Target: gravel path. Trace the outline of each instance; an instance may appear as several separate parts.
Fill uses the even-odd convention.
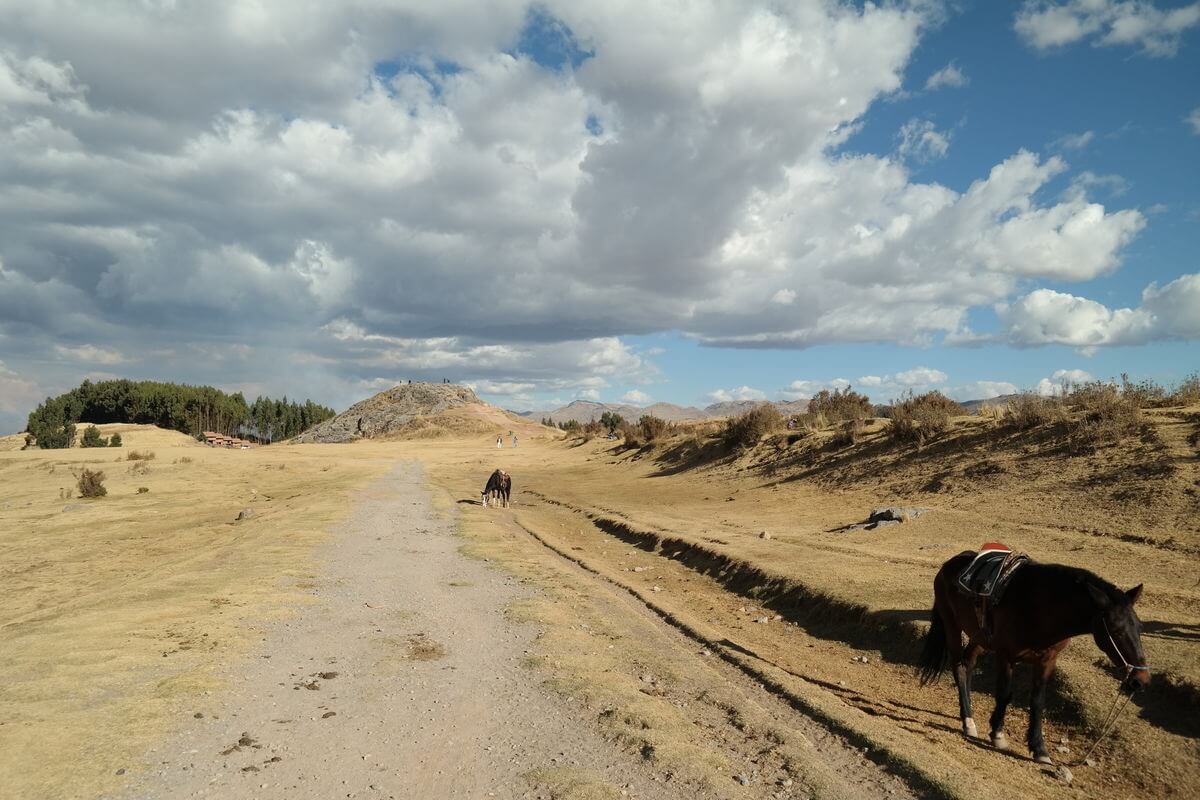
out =
[[[671,798],[684,789],[658,783],[639,761],[614,748],[521,664],[536,629],[506,620],[503,609],[531,591],[510,578],[460,554],[451,521],[433,513],[418,465],[405,463],[362,494],[351,517],[321,555],[321,576],[313,605],[301,608],[294,618],[268,626],[260,650],[227,668],[228,691],[207,696],[185,715],[172,739],[147,755],[147,771],[122,794],[122,798],[218,797],[223,798],[549,798],[549,792],[529,775],[535,771],[580,769],[638,798]]]

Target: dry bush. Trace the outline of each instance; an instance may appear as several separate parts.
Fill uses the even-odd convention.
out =
[[[633,448],[638,448],[642,446],[643,442],[641,436],[639,427],[627,422],[622,422],[618,427],[618,432],[622,438],[626,447]]]
[[[1168,404],[1174,406],[1185,406],[1200,405],[1200,373],[1193,373],[1183,380],[1171,393],[1167,399]]]
[[[638,422],[638,426],[642,441],[648,443],[653,442],[662,438],[672,432],[674,426],[664,419],[651,415],[643,415]]]
[[[867,419],[873,416],[873,407],[868,397],[854,391],[848,386],[841,390],[833,390],[823,389],[810,400],[808,406],[808,414],[821,416],[829,423]]]
[[[101,497],[106,495],[107,491],[103,484],[106,475],[101,471],[92,471],[85,467],[81,471],[78,481],[78,489],[82,497],[91,498]]]
[[[784,427],[784,418],[772,403],[761,403],[740,416],[727,420],[721,433],[722,439],[727,447],[734,450],[741,450],[754,447],[763,436]]]
[[[840,447],[850,446],[858,442],[859,439],[865,430],[865,425],[862,419],[849,419],[840,423],[834,433],[830,441],[834,445]]]
[[[149,492],[150,491],[148,487],[141,486],[143,487],[138,487],[137,492],[139,494],[144,494]]]
[[[1120,391],[1126,400],[1140,408],[1159,407],[1168,404],[1168,393],[1164,387],[1151,380],[1143,380],[1135,383],[1129,380],[1128,374],[1122,373]]]
[[[897,441],[908,442],[914,441],[921,444],[948,430],[952,417],[963,413],[960,405],[936,390],[917,396],[910,391],[890,407],[890,437]]]
[[[1043,396],[1030,392],[1017,395],[1009,400],[1003,419],[1005,426],[1018,430],[1026,430],[1044,425],[1062,421],[1066,415],[1061,398]]]
[[[148,451],[130,450],[126,456],[126,460],[133,461],[141,460],[145,461],[154,459],[156,457],[154,451]]]
[[[193,459],[187,456],[183,456],[179,459],[179,463],[184,464],[189,464],[193,463]]]
[[[582,431],[588,439],[592,438],[600,434],[606,430],[604,425],[597,421],[590,421],[583,425]]]
[[[1141,403],[1148,401],[1148,395],[1136,390],[1127,393],[1124,386],[1096,381],[1077,386],[1064,399],[1066,406],[1077,415],[1070,422],[1070,441],[1073,450],[1092,450],[1101,445],[1113,443],[1138,433],[1141,428]]]
[[[128,474],[142,476],[149,474],[150,468],[148,464],[144,461],[139,461],[130,465],[127,471]]]

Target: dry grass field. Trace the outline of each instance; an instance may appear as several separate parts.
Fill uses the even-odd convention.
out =
[[[517,500],[510,512],[469,508],[464,528],[484,551],[528,537],[629,591],[719,654],[743,666],[809,711],[879,749],[880,757],[958,796],[1181,796],[1200,788],[1200,651],[1200,511],[1195,437],[1200,409],[1151,411],[1142,439],[1086,454],[1068,452],[1050,434],[1006,434],[979,418],[961,418],[948,438],[920,449],[892,447],[877,421],[854,447],[836,444],[826,435],[768,441],[745,457],[722,456],[704,445],[706,427],[654,449],[626,450],[612,441],[548,443],[503,453],[480,452],[473,443],[446,443],[420,452],[444,487],[470,490],[496,464],[513,473]],[[1077,768],[1070,790],[1048,778],[1020,746],[1007,756],[960,737],[952,683],[919,689],[912,668],[932,597],[932,577],[945,558],[989,540],[1001,540],[1042,560],[1083,566],[1125,587],[1147,584],[1139,609],[1155,683],[1137,698],[1114,737],[1099,748],[1097,768]],[[1083,636],[1062,657],[1048,733],[1061,762],[1080,757],[1116,694],[1116,674],[1093,643]],[[934,510],[917,521],[873,531],[840,531],[879,505],[919,505]],[[1013,742],[1023,742],[1029,678],[1021,674],[1007,729]],[[976,677],[976,719],[991,713],[991,677],[986,673]],[[575,646],[563,644],[543,657],[560,666]],[[595,682],[607,674],[576,666],[574,680]],[[698,741],[700,731],[684,724],[677,733],[681,741]]]
[[[443,514],[457,514],[467,552],[515,574],[540,592],[511,611],[540,631],[528,663],[614,742],[660,771],[723,797],[772,796],[729,780],[739,769],[789,777],[815,797],[847,797],[848,787],[952,797],[1182,797],[1200,790],[1200,569],[1200,472],[1195,445],[1200,408],[1152,411],[1141,439],[1083,454],[1069,451],[1050,433],[1009,433],[981,418],[960,418],[948,435],[919,448],[891,445],[875,421],[855,445],[838,444],[826,433],[771,438],[742,456],[715,447],[709,422],[652,448],[627,449],[609,440],[572,441],[534,425],[521,426],[521,447],[496,450],[494,426],[511,424],[507,416],[438,424],[412,440],[213,451],[180,435],[141,426],[102,426],[126,439],[122,449],[23,452],[0,441],[0,596],[0,783],[15,797],[92,797],[121,783],[117,773],[166,734],[166,720],[199,694],[220,691],[217,667],[237,661],[266,620],[303,611],[315,547],[348,512],[351,493],[404,457],[421,460]],[[1155,681],[1136,698],[1115,736],[1097,751],[1097,766],[1076,768],[1071,786],[1047,776],[1023,749],[1028,679],[1021,675],[1007,728],[1015,750],[1007,755],[961,738],[952,683],[919,688],[912,668],[931,602],[931,578],[945,558],[989,540],[1001,540],[1039,559],[1087,567],[1124,587],[1147,584],[1139,609]],[[1093,643],[1080,638],[1062,657],[1046,736],[1060,762],[1081,756],[1116,691],[1115,675]],[[888,503],[932,508],[919,520],[873,531],[841,529]],[[514,475],[514,507],[483,510],[477,493],[496,466]],[[105,471],[108,497],[82,501],[71,488],[82,465]],[[906,780],[907,787],[864,774],[845,755],[847,745]],[[976,719],[986,719],[992,706],[987,661],[976,679]],[[555,797],[611,796],[564,773]],[[130,450],[152,451],[153,460],[128,461]],[[729,679],[730,664],[745,678],[745,687]]]
[[[235,658],[255,636],[255,625],[301,603],[312,550],[347,511],[349,489],[388,469],[395,460],[376,445],[335,452],[315,446],[230,450],[208,448],[183,435],[146,426],[103,425],[102,434],[122,433],[123,448],[19,451],[21,438],[10,437],[0,456],[0,664],[0,796],[18,798],[92,797],[123,782],[118,773],[154,744],[178,705],[219,686],[214,668]],[[107,497],[80,499],[74,485],[83,466],[105,472]],[[126,460],[134,450],[154,454],[150,460]],[[234,521],[244,508],[254,512],[247,520]]]

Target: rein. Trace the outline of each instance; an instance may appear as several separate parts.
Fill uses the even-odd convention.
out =
[[[1117,696],[1105,717],[1101,727],[1101,731],[1085,754],[1074,762],[1071,766],[1079,766],[1085,763],[1100,744],[1115,729],[1116,724],[1128,703],[1136,692],[1136,688],[1122,698],[1121,686],[1125,684],[1136,670],[1144,670],[1149,672],[1149,667],[1144,665],[1133,665],[1129,663],[1117,645],[1108,627],[1106,619],[1101,619],[1110,643],[1126,669],[1125,677],[1119,682]]]

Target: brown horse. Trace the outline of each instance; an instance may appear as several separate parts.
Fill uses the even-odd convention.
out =
[[[951,663],[958,691],[963,732],[970,738],[978,735],[971,708],[971,679],[976,658],[984,651],[994,652],[997,660],[996,707],[990,719],[992,745],[1001,751],[1009,748],[1003,729],[1005,713],[1012,697],[1012,674],[1016,661],[1033,665],[1033,682],[1027,743],[1037,762],[1052,764],[1043,738],[1042,723],[1046,686],[1055,669],[1057,657],[1073,637],[1090,633],[1098,647],[1122,670],[1121,688],[1129,693],[1149,683],[1150,676],[1140,638],[1141,624],[1133,607],[1143,591],[1141,584],[1126,592],[1086,570],[1062,565],[1029,562],[1015,570],[1001,600],[991,611],[990,623],[981,626],[974,599],[957,588],[957,579],[977,554],[968,550],[946,561],[935,577],[932,625],[926,637],[920,663],[921,685],[932,683]]]
[[[493,499],[496,504],[503,502],[504,507],[508,508],[511,489],[511,476],[503,470],[496,469],[489,478],[482,492],[482,504],[485,509],[488,505],[489,499]]]

